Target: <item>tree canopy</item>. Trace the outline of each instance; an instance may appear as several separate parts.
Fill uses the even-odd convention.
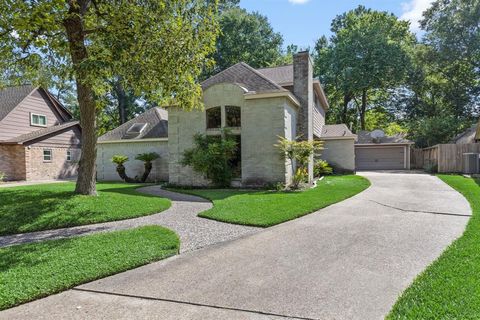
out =
[[[23,81],[27,80],[41,84],[46,80],[42,75],[46,70],[53,76],[67,76],[75,81],[82,131],[82,149],[76,191],[82,194],[95,194],[96,120],[100,97],[111,90],[111,78],[116,77],[136,94],[147,94],[150,100],[164,104],[177,105],[189,110],[201,104],[201,88],[196,80],[214,49],[218,28],[216,21],[217,11],[216,1],[198,0],[159,1],[155,0],[119,0],[115,1],[95,0],[40,0],[36,1],[0,0],[0,53],[2,57],[0,64],[2,82]]]

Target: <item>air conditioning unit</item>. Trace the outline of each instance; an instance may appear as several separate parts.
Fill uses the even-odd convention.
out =
[[[463,173],[466,174],[476,174],[480,173],[480,161],[479,157],[480,155],[477,153],[464,153],[463,156]]]

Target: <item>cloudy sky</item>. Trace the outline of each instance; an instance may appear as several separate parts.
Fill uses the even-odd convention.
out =
[[[413,32],[419,33],[418,21],[421,17],[424,10],[428,7],[432,0],[241,0],[240,5],[250,11],[257,11],[267,16],[275,30],[283,34],[285,41],[285,45],[292,44],[299,45],[302,49],[309,46],[313,46],[315,40],[321,36],[330,34],[330,24],[333,18],[337,15],[361,5],[377,10],[387,11],[393,13],[402,19],[411,21],[411,28]]]

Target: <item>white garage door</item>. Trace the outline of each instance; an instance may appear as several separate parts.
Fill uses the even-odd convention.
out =
[[[376,147],[355,147],[355,161],[357,170],[393,170],[406,169],[405,161],[405,147],[403,146],[396,147],[386,146],[380,146]]]

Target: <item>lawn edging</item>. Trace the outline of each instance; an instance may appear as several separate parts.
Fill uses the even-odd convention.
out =
[[[367,178],[355,175],[342,175],[340,176],[329,176],[319,181],[316,187],[302,191],[277,191],[234,189],[169,189],[178,192],[198,196],[210,201],[214,204],[211,209],[204,211],[198,215],[200,217],[228,223],[259,227],[268,227],[298,218],[349,198],[367,189],[371,185]]]
[[[465,177],[458,175],[437,175],[441,180],[460,193],[469,201],[472,211],[472,215],[462,236],[449,245],[439,258],[426,268],[401,295],[386,318],[389,319],[480,319],[480,190],[480,180]]]
[[[0,310],[5,309],[69,289],[78,285],[118,273],[173,256],[179,252],[180,244],[179,237],[171,230],[158,226],[146,226],[133,229],[47,241],[0,248]]]

